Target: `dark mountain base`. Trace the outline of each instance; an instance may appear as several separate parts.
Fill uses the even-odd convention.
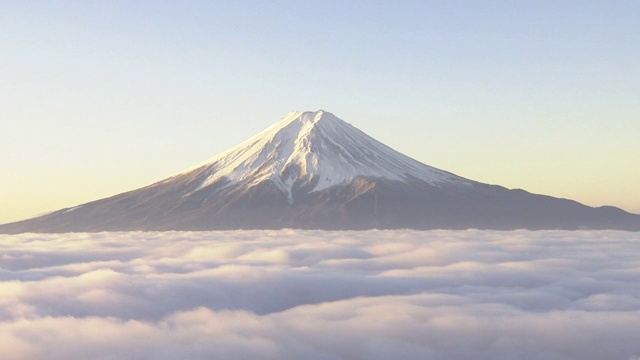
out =
[[[167,187],[152,186],[83,205],[79,208],[62,210],[37,218],[0,226],[1,233],[40,232],[67,232],[187,230],[268,229],[292,228],[338,230],[387,229],[467,229],[471,228],[505,230],[522,229],[564,229],[568,230],[587,229],[611,229],[640,231],[640,215],[634,215],[613,207],[592,208],[574,201],[533,194],[520,190],[509,190],[502,187],[474,183],[465,188],[442,188],[418,181],[407,183],[376,179],[359,178],[349,183],[310,193],[302,186],[292,193],[293,200],[291,204],[288,196],[269,181],[248,188],[235,186],[223,181],[195,192],[188,181],[167,183]]]

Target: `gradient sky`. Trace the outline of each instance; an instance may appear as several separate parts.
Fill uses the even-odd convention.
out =
[[[325,109],[388,145],[420,161],[471,179],[571,199],[593,206],[609,204],[640,214],[640,1],[127,1],[9,1],[0,1],[0,224],[105,197],[147,185],[213,156],[264,129],[291,111]]]

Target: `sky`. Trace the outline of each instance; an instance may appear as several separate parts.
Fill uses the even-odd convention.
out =
[[[483,182],[576,200],[591,206],[612,205],[640,214],[640,100],[640,41],[640,1],[627,1],[259,1],[24,1],[0,1],[0,223],[13,221],[142,187],[206,160],[248,138],[285,116],[288,112],[325,109],[399,151],[429,165]]]
[[[0,235],[0,360],[135,359],[145,360],[202,359],[333,360],[344,359],[479,360],[512,359],[563,360],[640,359],[640,344],[637,340],[640,323],[640,284],[637,273],[640,266],[640,232],[602,231],[368,231],[340,232],[286,230],[278,231],[136,232]]]

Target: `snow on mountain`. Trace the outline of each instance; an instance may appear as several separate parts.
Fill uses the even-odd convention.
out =
[[[200,169],[206,174],[196,191],[215,183],[222,178],[237,182],[245,182],[250,186],[267,180],[271,181],[291,198],[293,184],[300,180],[315,184],[310,191],[319,191],[335,185],[347,182],[357,177],[373,177],[396,181],[406,181],[412,178],[417,178],[436,186],[452,182],[466,184],[470,181],[426,165],[393,150],[328,112],[321,110],[314,112],[291,112],[281,120],[257,135],[229,150],[199,165],[180,173],[184,174]]]

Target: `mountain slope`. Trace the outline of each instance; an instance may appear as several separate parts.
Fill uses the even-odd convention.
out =
[[[179,175],[191,173],[195,170],[202,170],[197,177],[205,177],[197,190],[204,188],[221,179],[243,183],[247,186],[252,186],[264,181],[270,181],[290,197],[295,185],[300,186],[303,182],[312,191],[318,191],[350,180],[357,177],[372,177],[398,181],[405,181],[412,177],[434,184],[449,182],[464,182],[465,180],[452,174],[430,167],[395,151],[365,134],[349,124],[324,111],[316,112],[293,112],[258,135],[194,168],[184,171]]]
[[[607,229],[640,230],[640,217],[612,207],[591,208],[570,200],[554,198],[472,181],[421,163],[395,151],[326,111],[311,112],[293,112],[259,134],[201,164],[143,188],[32,219],[0,226],[0,232],[48,232],[138,230],[199,230],[222,229],[291,228],[342,229],[399,228],[429,229],[433,228],[540,229]]]

